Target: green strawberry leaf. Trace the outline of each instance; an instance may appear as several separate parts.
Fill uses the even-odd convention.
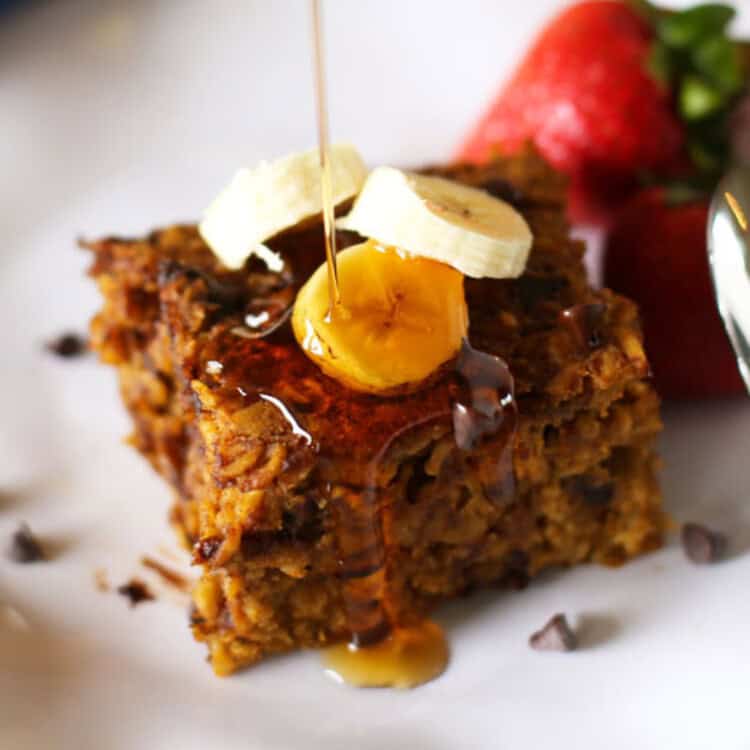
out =
[[[677,48],[688,48],[708,36],[723,33],[727,26],[735,15],[734,9],[730,6],[722,4],[706,4],[693,7],[686,10],[665,16],[659,22],[657,32],[662,41],[669,46]]]
[[[679,92],[679,110],[684,119],[689,121],[702,119],[718,112],[725,102],[724,98],[717,89],[700,77],[692,75],[687,75],[682,80]]]
[[[675,109],[681,120],[685,131],[686,153],[690,163],[686,174],[681,173],[680,182],[692,191],[711,191],[730,160],[730,122],[731,114],[743,91],[747,90],[750,73],[750,45],[746,42],[732,40],[728,34],[728,28],[735,15],[735,10],[725,3],[706,3],[679,12],[658,7],[647,0],[627,0],[653,29],[654,37],[647,63],[648,69],[656,81],[673,94]]]
[[[730,95],[736,93],[742,88],[743,82],[739,49],[732,41],[722,34],[716,34],[705,39],[692,51],[691,58],[695,68],[700,74],[723,92]]]

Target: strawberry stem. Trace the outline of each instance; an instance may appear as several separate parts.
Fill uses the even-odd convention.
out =
[[[629,4],[647,20],[655,35],[648,64],[651,74],[673,93],[676,112],[684,124],[686,135],[686,149],[692,168],[685,178],[691,188],[712,189],[730,158],[730,116],[747,84],[750,71],[750,42],[730,39],[728,28],[736,14],[731,6],[720,3],[707,3],[679,11],[663,9],[645,0],[629,0]]]

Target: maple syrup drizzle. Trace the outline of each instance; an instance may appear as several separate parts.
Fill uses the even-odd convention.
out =
[[[282,402],[279,398],[266,393],[258,393],[260,399],[270,403],[277,408],[289,426],[293,434],[302,440],[307,446],[311,446],[313,442],[312,436],[302,427],[287,405]]]
[[[441,412],[413,421],[387,438],[369,464],[367,486],[363,491],[342,490],[333,503],[338,531],[337,538],[342,589],[350,635],[350,643],[333,645],[325,650],[324,659],[327,673],[339,680],[358,687],[413,687],[436,677],[444,671],[448,658],[448,649],[444,634],[438,625],[427,619],[407,625],[397,621],[395,614],[389,611],[392,597],[389,588],[385,531],[391,520],[392,509],[385,502],[385,493],[380,492],[377,479],[378,470],[395,441],[414,428],[445,416],[448,412]]]
[[[265,338],[279,329],[289,320],[293,309],[294,293],[293,287],[289,285],[266,295],[257,297],[248,302],[243,311],[244,315],[243,324],[232,329],[236,335],[250,339]]]
[[[320,0],[311,0],[311,8],[313,39],[313,59],[315,94],[321,173],[322,210],[324,231],[329,293],[329,317],[340,304],[340,295],[336,253],[335,217],[331,179],[329,125],[327,107]]]
[[[485,493],[492,501],[501,502],[512,498],[515,482],[513,467],[513,443],[518,421],[518,412],[514,390],[514,381],[506,363],[499,357],[475,350],[465,338],[456,363],[456,370],[459,377],[468,387],[468,399],[459,398],[453,405],[452,416],[455,440],[458,447],[466,451],[473,450],[481,440],[490,439],[498,441],[497,450],[488,452],[490,456],[497,455],[497,460],[488,462],[484,457],[476,468]]]
[[[433,679],[443,672],[449,657],[447,643],[441,628],[429,619],[414,625],[397,627],[383,641],[363,649],[353,648],[351,644],[339,644],[328,649],[325,657],[326,671],[337,680],[360,687],[392,687],[401,689],[415,687]]]
[[[377,471],[395,440],[417,427],[441,418],[452,417],[457,448],[472,451],[483,439],[498,439],[500,443],[488,467],[478,467],[485,491],[493,500],[507,499],[513,491],[512,445],[518,420],[513,379],[506,364],[498,357],[474,350],[465,339],[454,367],[467,392],[455,400],[451,409],[423,417],[408,424],[389,438],[371,461],[368,488],[362,492],[347,492],[335,502],[342,581],[351,639],[348,644],[339,644],[327,649],[324,659],[328,672],[342,681],[359,686],[413,687],[436,677],[445,669],[449,653],[444,634],[438,625],[427,619],[407,625],[398,622],[389,609],[389,598],[386,541],[384,531],[392,512],[378,490]]]
[[[456,363],[456,370],[460,378],[465,381],[469,389],[469,405],[460,400],[454,404],[452,412],[455,439],[459,448],[466,451],[471,451],[484,436],[497,434],[501,430],[514,430],[517,419],[517,410],[515,404],[513,379],[505,362],[498,357],[473,349],[465,338]]]
[[[512,376],[502,359],[473,349],[465,339],[456,362],[456,376],[465,391],[441,412],[416,417],[372,448],[364,490],[336,487],[328,501],[335,515],[340,575],[351,641],[326,648],[323,656],[328,674],[355,686],[413,687],[437,677],[445,668],[449,659],[448,646],[442,629],[429,619],[407,623],[399,621],[390,587],[387,557],[393,510],[378,482],[378,470],[395,441],[409,431],[436,419],[452,420],[457,447],[470,452],[483,440],[498,440],[497,450],[489,451],[488,466],[478,467],[485,492],[494,499],[506,497],[513,480],[512,447],[517,421]],[[329,290],[329,317],[341,307],[337,265],[321,23],[320,0],[311,0],[314,56],[313,60],[320,159],[324,234]],[[266,338],[281,328],[286,331],[291,303],[286,297],[291,283],[270,295],[259,295],[245,309],[244,326],[231,331],[249,340]],[[277,408],[303,446],[316,452],[320,449],[313,435],[301,425],[292,408],[257,384],[246,387],[228,375],[237,369],[219,358],[210,360],[218,377],[245,399],[263,399]],[[253,372],[254,381],[262,374]]]
[[[477,466],[486,493],[494,499],[508,496],[508,484],[512,482],[512,447],[517,418],[512,376],[502,359],[476,350],[465,340],[455,362],[456,387],[451,400],[425,413],[414,412],[369,447],[366,468],[360,491],[339,484],[328,499],[337,532],[339,574],[351,637],[349,643],[328,647],[323,656],[327,671],[343,681],[359,686],[413,687],[440,675],[448,662],[448,647],[440,627],[430,620],[405,623],[399,618],[397,595],[391,588],[387,559],[393,517],[388,489],[382,490],[377,476],[395,442],[412,430],[437,420],[452,421],[457,448],[468,452],[484,441],[499,441],[487,454],[487,466]],[[318,461],[337,460],[326,455],[296,413],[298,404],[274,395],[273,383],[283,382],[296,358],[286,356],[283,340],[274,343],[268,330],[261,336],[272,343],[249,341],[242,346],[220,346],[204,353],[218,384],[241,397],[245,404],[260,400],[267,401],[281,413],[305,454],[315,454]],[[255,298],[251,289],[245,289],[246,302],[238,301],[234,293],[216,294],[220,284],[215,279],[209,286],[215,298],[244,317],[249,313],[260,316],[266,303],[270,314],[286,308],[263,288]],[[337,394],[336,412],[348,409],[344,394]],[[279,335],[289,328],[286,320]],[[398,410],[409,408],[403,403]]]
[[[579,304],[561,311],[559,315],[560,322],[568,328],[579,348],[586,350],[595,349],[602,345],[601,334],[601,326],[604,321],[607,307],[605,303],[590,303],[588,304]]]
[[[366,488],[360,492],[344,490],[335,498],[334,509],[337,517],[340,573],[339,577],[343,582],[344,598],[348,613],[348,623],[351,634],[350,651],[372,646],[391,636],[394,629],[388,610],[388,589],[384,527],[390,520],[390,508],[383,505],[383,497],[378,488],[378,472],[389,450],[398,439],[416,428],[445,417],[449,412],[442,411],[412,421],[388,437],[369,464]]]
[[[385,543],[383,537],[383,512],[376,489],[371,485],[362,491],[340,490],[333,500],[333,507],[336,518],[339,571],[350,634],[350,647],[357,649],[372,645],[386,638],[391,630],[391,624],[385,609],[387,593]]]

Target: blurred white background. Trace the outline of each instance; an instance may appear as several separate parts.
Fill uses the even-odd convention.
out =
[[[0,20],[0,160],[2,164],[0,230],[5,238],[98,185],[104,179],[144,163],[166,169],[180,177],[166,220],[198,211],[238,166],[315,144],[308,3],[303,0],[59,0],[20,8]],[[324,10],[332,138],[356,142],[370,162],[420,163],[448,158],[534,29],[560,3],[555,0],[535,0],[518,13],[515,0],[464,0],[460,2],[417,0],[328,0]],[[194,175],[213,179],[189,184]]]
[[[58,0],[24,4],[0,18],[0,231],[6,242],[33,223],[39,222],[112,177],[145,164],[174,177],[153,216],[140,217],[142,222],[193,217],[238,166],[315,144],[307,1],[299,0]],[[544,19],[566,3],[555,0],[327,0],[324,8],[332,137],[356,143],[370,163],[418,164],[448,159]]]

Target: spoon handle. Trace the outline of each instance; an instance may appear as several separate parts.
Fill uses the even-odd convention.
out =
[[[750,394],[750,166],[735,166],[722,178],[712,198],[707,229],[707,242],[709,262],[717,303],[728,337],[733,348],[740,372]]]

